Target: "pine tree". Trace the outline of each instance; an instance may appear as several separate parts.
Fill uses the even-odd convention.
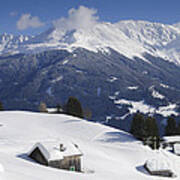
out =
[[[158,126],[155,118],[153,117],[147,117],[145,121],[145,125],[144,130],[145,128],[144,144],[147,144],[148,145],[153,149],[159,148],[160,144],[160,139]]]
[[[68,101],[66,105],[66,110],[67,114],[82,118],[83,118],[83,111],[81,105],[81,104],[77,98],[73,97],[69,97]]]
[[[158,137],[159,135],[159,131],[157,123],[155,118],[153,117],[147,117],[145,121],[145,133],[147,137],[154,136]]]
[[[160,143],[160,139],[158,126],[155,118],[151,117],[149,117],[145,118],[142,114],[138,113],[136,113],[133,118],[131,125],[131,129],[130,132],[137,138],[143,141],[145,143],[143,144],[149,145],[151,148],[156,149],[154,148],[159,148]]]
[[[144,116],[140,113],[136,113],[133,118],[131,125],[131,127],[130,132],[137,138],[142,140],[144,137],[144,133],[145,133],[144,129],[144,125],[145,121]]]
[[[0,102],[0,111],[3,111],[4,110],[2,102]]]
[[[177,127],[175,119],[172,117],[168,117],[167,124],[165,128],[165,135],[168,136],[176,135],[177,131]]]
[[[176,135],[180,135],[180,123],[178,123],[177,130],[176,131]]]

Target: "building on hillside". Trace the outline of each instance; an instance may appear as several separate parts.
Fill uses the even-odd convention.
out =
[[[173,150],[174,154],[178,155],[179,157],[180,155],[180,143],[176,143],[175,145],[174,143]]]
[[[170,151],[177,155],[180,155],[180,136],[166,136],[164,137],[163,138],[163,142],[161,144],[162,148]]]
[[[47,112],[51,114],[59,113],[63,113],[63,109],[61,108],[47,108]]]
[[[43,142],[39,143],[36,143],[28,154],[28,156],[37,162],[43,165],[44,165],[56,168],[69,170],[81,172],[82,171],[81,166],[81,159],[83,154],[82,153],[77,145],[72,143],[61,143],[59,144],[55,142]]]
[[[160,176],[167,177],[176,177],[176,176],[173,171],[172,171],[170,166],[167,161],[162,158],[154,158],[156,159],[151,159],[146,161],[144,165],[144,167],[150,175]]]

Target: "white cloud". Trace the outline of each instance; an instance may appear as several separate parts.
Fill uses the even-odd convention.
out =
[[[40,27],[44,25],[44,23],[40,21],[39,17],[36,16],[32,17],[31,14],[23,14],[18,21],[16,25],[17,27],[17,29],[22,30],[24,30],[31,27],[32,28],[36,28]]]
[[[90,28],[96,24],[97,24],[99,18],[98,17],[96,14],[97,12],[97,10],[88,8],[83,6],[81,6],[77,9],[75,9],[73,8],[68,11],[68,17],[66,18],[61,18],[57,20],[54,21],[53,24],[55,28],[62,29],[66,31],[67,30],[85,29],[89,29]]]
[[[18,15],[18,12],[17,11],[13,11],[8,14],[13,17]]]

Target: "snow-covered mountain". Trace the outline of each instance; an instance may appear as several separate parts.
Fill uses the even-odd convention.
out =
[[[149,175],[143,166],[146,161],[150,159],[162,159],[168,163],[169,167],[177,176],[174,180],[178,180],[180,176],[179,163],[179,157],[165,150],[153,151],[149,148],[142,145],[142,143],[134,139],[130,134],[123,131],[108,127],[98,123],[86,122],[88,121],[65,115],[55,115],[25,112],[15,111],[17,112],[0,112],[0,135],[1,139],[0,144],[1,145],[0,152],[0,178],[3,180],[35,180],[39,179],[54,180],[72,180],[76,179],[81,180],[113,180],[117,179],[138,180],[159,180],[161,177]],[[53,168],[41,165],[33,161],[27,156],[33,145],[38,142],[51,143],[57,143],[57,145],[62,142],[72,142],[78,145],[83,154],[82,163],[82,167],[83,173],[79,173],[70,171]]]
[[[0,36],[0,54],[2,54],[11,53],[9,54],[19,53],[20,46],[24,43],[24,42],[30,40],[28,39],[32,37],[28,36],[24,36],[22,35],[16,36],[12,34],[9,34],[5,33],[1,35]]]
[[[0,38],[0,53],[2,54],[6,52],[12,53],[19,52],[37,52],[45,50],[54,49],[66,49],[71,51],[78,47],[82,47],[94,52],[101,51],[108,53],[110,48],[111,48],[131,59],[135,56],[139,57],[146,60],[143,55],[145,53],[151,54],[151,55],[165,59],[179,65],[180,63],[180,51],[179,47],[180,33],[180,29],[178,25],[167,25],[158,23],[154,23],[143,21],[136,21],[130,20],[128,21],[121,21],[117,23],[98,23],[91,28],[87,29],[73,29],[67,31],[63,29],[54,27],[32,38],[28,37],[21,36],[15,37],[11,35],[2,35]]]
[[[179,47],[180,29],[178,25],[166,25],[141,21],[123,21],[114,24],[110,23],[97,23],[91,28],[66,30],[58,27],[54,27],[34,37],[16,36],[3,34],[0,39],[0,99],[3,103],[6,109],[32,110],[37,111],[40,102],[43,101],[50,107],[54,107],[58,104],[65,104],[69,96],[76,96],[81,102],[83,107],[91,109],[92,115],[91,120],[104,122],[108,124],[122,129],[129,130],[133,114],[138,111],[145,114],[157,115],[158,123],[162,133],[164,126],[161,120],[171,115],[178,116],[180,111],[180,54]],[[28,53],[26,54],[17,54],[19,53]]]

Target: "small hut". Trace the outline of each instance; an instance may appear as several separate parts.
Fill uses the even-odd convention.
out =
[[[52,114],[60,114],[61,113],[62,114],[63,113],[63,109],[59,107],[55,108],[47,108],[47,113]]]
[[[163,137],[162,148],[170,151],[174,153],[175,154],[180,156],[180,136],[165,136],[167,137]]]
[[[180,156],[180,143],[175,143],[177,144],[174,144],[173,148],[173,152],[177,155]]]
[[[47,142],[39,142],[41,143],[36,143],[28,154],[28,156],[37,162],[43,165],[44,165],[56,168],[69,170],[81,172],[81,158],[83,154],[82,153],[76,144],[71,143],[67,143]]]
[[[149,174],[158,176],[169,177],[175,177],[175,175],[171,170],[170,165],[167,163],[168,162],[162,159],[150,159],[149,161],[148,159],[144,165],[144,167],[148,172]]]

